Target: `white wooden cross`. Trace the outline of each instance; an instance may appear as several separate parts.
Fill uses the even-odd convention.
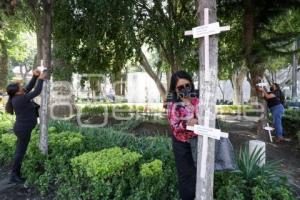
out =
[[[268,85],[269,84],[262,81],[264,80],[261,80],[261,82],[256,84],[256,86],[260,87],[264,88],[262,87],[267,87]]]
[[[201,153],[201,160],[200,173],[200,177],[204,179],[206,174],[206,164],[208,152],[208,138],[212,138],[215,139],[220,140],[221,137],[226,138],[228,138],[228,133],[223,132],[222,133],[220,129],[210,128],[205,126],[199,125],[195,125],[193,126],[187,126],[187,130],[190,130],[194,132],[195,134],[200,135],[203,137],[203,147]]]
[[[227,138],[229,134],[223,133],[217,129],[209,128],[209,123],[211,118],[213,118],[210,112],[210,106],[206,106],[210,104],[212,99],[210,97],[210,91],[206,90],[201,91],[199,87],[199,91],[203,99],[201,99],[203,105],[199,105],[199,112],[203,108],[200,106],[205,106],[204,117],[204,122],[203,126],[197,125],[193,127],[188,127],[201,137],[202,135],[202,140],[198,140],[198,152],[201,152],[201,159],[200,161],[200,156],[198,156],[197,167],[197,175],[196,196],[196,200],[213,200],[213,189],[211,188],[213,185],[210,181],[214,180],[206,180],[207,176],[206,177],[207,166],[214,167],[214,164],[212,159],[207,163],[208,158],[207,156],[208,152],[214,152],[213,147],[209,146],[209,138],[214,139],[220,139],[221,136]],[[202,83],[211,85],[213,83],[211,81],[216,79],[215,74],[214,73],[214,77],[211,77],[210,69],[209,40],[209,36],[212,35],[218,34],[221,32],[230,30],[230,26],[226,26],[220,27],[219,23],[217,22],[209,24],[209,9],[204,7],[204,25],[196,27],[189,31],[185,31],[186,36],[192,35],[194,39],[195,38],[204,38],[204,58],[199,58],[204,60],[204,80]],[[201,151],[199,150],[201,146]]]
[[[217,22],[209,24],[209,10],[210,9],[206,8],[204,10],[204,25],[196,27],[191,30],[187,31],[185,31],[185,36],[193,35],[193,38],[197,38],[204,37],[204,41],[205,51],[204,50],[205,58],[205,81],[207,81],[210,79],[209,68],[209,36],[211,35],[218,34],[221,32],[230,30],[230,26],[226,26],[220,27],[219,22]]]
[[[273,132],[274,128],[269,126],[269,124],[268,122],[266,127],[264,127],[264,130],[268,131],[269,137],[271,142],[273,142],[271,132],[272,130]]]
[[[44,63],[42,59],[40,65],[40,66],[37,67],[38,70],[42,72],[43,72],[48,69],[45,67],[44,68]]]

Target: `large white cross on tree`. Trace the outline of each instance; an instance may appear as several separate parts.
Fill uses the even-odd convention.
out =
[[[188,129],[192,129],[196,133],[200,135],[198,136],[197,167],[196,200],[213,200],[214,163],[215,157],[215,139],[220,139],[220,137],[228,137],[228,135],[214,128],[216,115],[215,109],[216,101],[215,92],[217,88],[218,74],[218,39],[216,35],[221,32],[229,30],[230,26],[220,27],[217,21],[216,8],[216,0],[198,0],[198,7],[197,11],[199,27],[194,28],[190,31],[186,31],[184,35],[193,35],[194,38],[200,38],[199,49],[199,100],[199,124],[194,127],[188,127]],[[208,24],[210,20],[211,24]]]

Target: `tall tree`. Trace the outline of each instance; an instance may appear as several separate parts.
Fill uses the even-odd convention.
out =
[[[70,1],[62,1],[56,2],[54,20],[54,37],[62,44],[63,54],[68,56],[74,66],[76,71],[80,73],[92,73],[113,74],[124,69],[126,63],[130,58],[140,63],[144,69],[156,83],[159,90],[162,96],[167,92],[158,75],[164,70],[173,72],[181,68],[190,69],[195,69],[196,61],[194,56],[196,51],[192,47],[193,41],[190,39],[184,39],[183,31],[195,23],[195,11],[193,1],[189,0],[180,1],[176,0],[160,1],[156,0],[152,2],[145,0],[138,1],[130,0],[121,2],[116,0],[109,2],[102,0],[96,2],[79,0],[74,2]],[[144,44],[157,49],[162,58],[163,65],[167,68],[159,68],[155,66],[151,66],[149,60],[141,48]]]
[[[242,10],[232,9],[230,13],[229,11],[220,5],[218,5],[218,14],[220,17],[220,22],[223,24],[230,24],[230,32],[221,34],[219,42],[219,77],[220,80],[230,80],[232,84],[233,90],[233,104],[238,105],[242,104],[243,98],[243,83],[246,76],[247,70],[243,61],[243,57],[242,55],[243,49],[241,45],[242,43],[242,33],[241,35],[243,29],[242,24],[242,18],[243,14]]]
[[[52,39],[51,41],[52,31],[52,10],[53,0],[42,0],[43,9],[42,28],[43,26],[42,47],[42,56],[44,63],[44,67],[48,68],[47,69],[47,78],[45,79],[41,96],[40,121],[40,138],[39,147],[41,151],[44,155],[48,153],[48,129],[49,111],[50,87],[51,60],[51,47]]]
[[[20,34],[24,29],[24,25],[19,21],[20,13],[16,12],[15,7],[15,1],[5,1],[0,3],[0,90],[4,90],[6,87],[8,77],[8,73],[9,59],[17,59],[23,56],[23,53],[18,49],[23,47],[19,44],[20,40],[19,39]],[[22,55],[18,55],[21,53]]]
[[[273,0],[275,1],[267,0],[260,1],[256,0],[240,0],[236,1],[218,0],[219,6],[223,7],[227,10],[234,9],[242,10],[243,14],[243,45],[245,61],[246,66],[249,71],[248,79],[251,85],[251,92],[252,96],[256,96],[255,85],[263,78],[265,70],[264,59],[268,50],[264,44],[265,42],[261,37],[268,28],[268,26],[271,22],[271,20],[283,13],[289,9],[295,8],[299,8],[300,2],[292,0]],[[268,37],[268,41],[272,41],[272,37]],[[288,34],[284,35],[287,36]]]

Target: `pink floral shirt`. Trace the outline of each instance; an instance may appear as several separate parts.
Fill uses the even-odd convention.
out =
[[[191,105],[186,105],[182,102],[170,102],[168,105],[168,118],[174,137],[178,140],[184,142],[188,141],[191,138],[196,136],[197,135],[193,133],[193,131],[186,130],[187,122],[188,120],[193,118],[197,118],[198,108],[199,101],[198,98],[193,98],[191,101]]]

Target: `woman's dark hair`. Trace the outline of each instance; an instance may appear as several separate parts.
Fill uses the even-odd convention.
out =
[[[280,85],[277,83],[273,83],[273,85],[275,85],[277,90],[281,91]]]
[[[20,87],[18,83],[12,83],[7,86],[6,91],[9,97],[7,102],[6,105],[5,109],[7,113],[12,114],[14,113],[12,102],[12,99],[19,90],[19,86]]]
[[[191,85],[191,91],[192,93],[196,93],[194,85],[192,78],[187,72],[183,71],[178,71],[173,74],[172,74],[171,78],[169,91],[167,99],[168,102],[173,101],[177,101],[175,102],[181,101],[176,92],[176,88],[177,82],[179,79],[185,79],[189,81]]]

